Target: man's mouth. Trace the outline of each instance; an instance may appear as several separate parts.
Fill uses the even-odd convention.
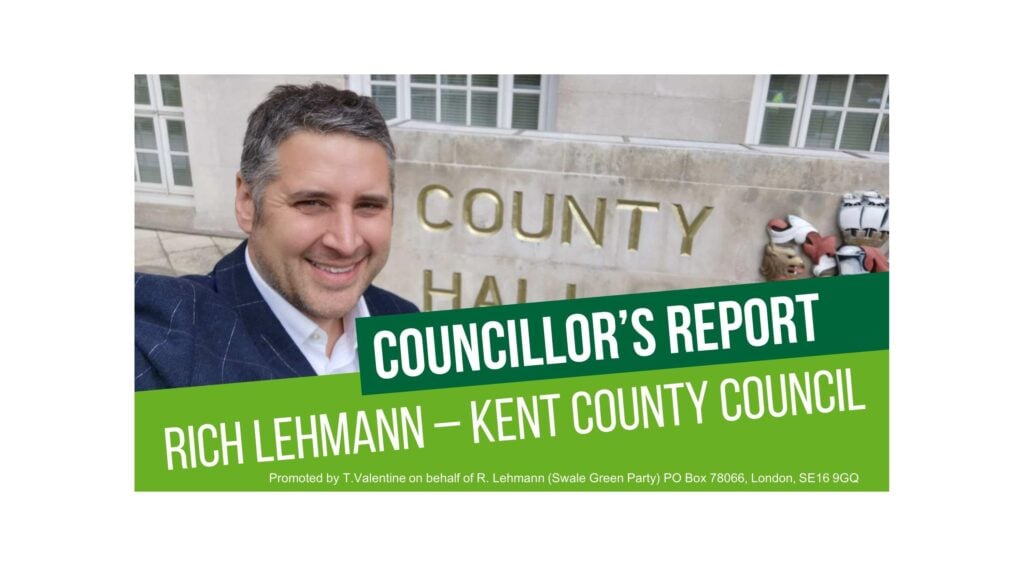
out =
[[[358,264],[358,262],[347,266],[334,266],[317,262],[307,258],[307,261],[320,270],[333,274],[344,274],[353,271]]]

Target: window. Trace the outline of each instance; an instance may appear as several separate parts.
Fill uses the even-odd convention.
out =
[[[134,121],[135,143],[135,177],[136,189],[175,194],[192,194],[192,181],[185,121],[178,75],[135,75],[135,112]]]
[[[751,114],[756,121],[748,131],[748,143],[797,147],[889,152],[889,81],[887,75],[771,75],[758,78],[755,88],[755,111]]]
[[[352,88],[373,97],[387,120],[414,120],[457,125],[522,129],[545,129],[546,114],[544,104],[547,98],[548,77],[543,75],[504,75],[490,74],[462,75],[374,75],[353,77]]]

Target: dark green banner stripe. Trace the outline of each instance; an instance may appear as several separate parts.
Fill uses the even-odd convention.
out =
[[[888,274],[882,273],[603,297],[359,319],[358,334],[362,389],[364,395],[673,368],[888,349]],[[410,353],[403,365],[401,354],[403,348]]]

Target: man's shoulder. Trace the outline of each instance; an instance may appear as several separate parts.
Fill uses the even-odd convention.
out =
[[[135,294],[136,300],[143,299],[168,299],[182,295],[191,296],[196,293],[211,294],[216,294],[216,282],[212,275],[200,275],[170,276],[136,272],[135,277]]]
[[[135,297],[135,387],[137,391],[268,378],[271,372],[253,340],[240,309],[250,309],[260,306],[244,302],[233,287],[231,280],[215,273],[210,275],[174,277],[145,274],[136,274]]]
[[[395,314],[414,313],[419,311],[415,304],[395,294],[370,284],[363,295],[369,309],[371,316],[375,316]]]
[[[218,290],[216,278],[210,275],[190,275],[177,277],[140,273],[135,274],[135,297],[136,317],[144,317],[148,315],[165,315],[168,309],[198,311],[229,309],[233,308],[233,299]]]
[[[172,332],[193,337],[209,329],[233,324],[236,317],[232,298],[218,292],[214,277],[193,275],[178,277],[137,273],[135,280],[135,336],[137,344],[160,343]]]
[[[245,271],[243,244],[220,260],[209,274],[199,275],[170,276],[135,272],[135,300],[137,306],[141,304],[148,305],[172,304],[182,299],[217,303],[221,302],[228,306],[232,306],[232,292],[231,277],[224,277],[238,270]],[[247,273],[242,273],[241,276],[247,277]]]

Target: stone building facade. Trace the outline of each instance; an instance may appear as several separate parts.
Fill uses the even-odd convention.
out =
[[[888,77],[884,75],[660,76],[420,75],[238,76],[136,75],[136,227],[240,238],[233,211],[234,183],[247,116],[275,84],[320,81],[374,95],[388,111],[397,153],[395,224],[391,260],[377,282],[428,309],[437,309],[740,283],[758,281],[767,220],[789,214],[801,215],[827,234],[836,232],[836,212],[842,193],[870,189],[888,194]]]

